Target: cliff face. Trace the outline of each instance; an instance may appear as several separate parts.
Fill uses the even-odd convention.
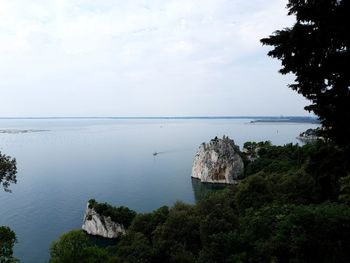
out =
[[[203,182],[214,183],[218,183],[233,184],[237,182],[237,179],[240,174],[243,173],[244,167],[243,161],[239,154],[239,148],[234,143],[234,141],[224,136],[222,140],[217,138],[213,139],[208,143],[202,143],[195,157],[192,169],[192,177],[199,179]]]
[[[83,226],[82,224],[82,229],[88,233],[88,234],[95,235],[107,238],[116,238],[120,236],[125,234],[125,228],[123,225],[116,222],[113,222],[109,216],[108,217],[98,214],[93,208],[89,208],[89,202],[88,202],[84,217]]]

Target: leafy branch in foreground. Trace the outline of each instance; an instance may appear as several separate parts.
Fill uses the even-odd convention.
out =
[[[261,40],[263,44],[275,47],[267,54],[282,61],[282,67],[279,73],[286,74],[291,73],[296,76],[295,83],[288,85],[312,102],[305,109],[318,115],[324,129],[324,135],[340,145],[350,145],[350,126],[348,122],[350,118],[350,25],[349,17],[350,5],[349,0],[325,0],[313,1],[289,0],[287,7],[290,15],[296,15],[296,22],[292,27],[277,31],[272,35]]]
[[[15,233],[8,227],[2,226],[0,226],[0,262],[2,263],[6,263],[19,262],[12,256],[13,254],[13,247],[14,245],[17,241]]]
[[[4,226],[0,226],[0,263],[11,263],[19,261],[13,257],[13,245],[17,242],[16,235],[9,227]],[[3,189],[7,192],[12,192],[9,188],[10,184],[17,182],[16,175],[17,171],[16,164],[16,159],[12,158],[9,156],[5,155],[0,152],[0,186],[2,185]]]
[[[17,174],[16,159],[6,155],[0,152],[0,185],[2,185],[4,190],[7,192],[12,192],[9,188],[10,184],[13,183],[17,183],[16,174]]]

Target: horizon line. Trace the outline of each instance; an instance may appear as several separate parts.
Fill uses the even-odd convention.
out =
[[[225,119],[246,118],[250,119],[261,118],[281,118],[279,119],[286,118],[298,118],[317,119],[317,116],[303,115],[226,115],[228,116],[223,115],[219,115],[209,116],[201,115],[199,116],[36,116],[14,117],[0,117],[0,119]]]

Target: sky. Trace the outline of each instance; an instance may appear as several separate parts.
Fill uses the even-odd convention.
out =
[[[117,116],[177,116],[308,115],[303,108],[309,103],[300,95],[288,88],[287,84],[293,82],[294,76],[283,76],[278,73],[280,62],[265,55],[271,47],[263,47],[259,40],[275,31],[292,25],[295,18],[287,16],[286,0],[127,0],[0,0],[0,117]]]

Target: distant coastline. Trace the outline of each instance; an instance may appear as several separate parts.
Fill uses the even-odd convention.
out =
[[[42,132],[46,132],[50,130],[31,129],[0,129],[0,134],[16,134],[27,133]]]
[[[292,123],[309,123],[318,124],[319,122],[316,117],[306,116],[150,116],[140,117],[136,116],[122,117],[96,117],[90,116],[92,117],[0,117],[0,120],[4,120],[19,119],[28,120],[26,119],[33,120],[37,119],[42,120],[48,119],[46,120],[75,119],[105,119],[128,120],[190,120],[213,119],[211,120],[220,119],[248,119],[252,121],[249,123],[266,123],[270,122],[277,123],[275,122]]]
[[[252,122],[250,123],[277,123],[275,122],[282,123],[305,123],[320,124],[320,122],[317,118],[309,117],[301,117],[295,116],[297,117],[284,117],[266,118],[262,118],[250,121]]]

